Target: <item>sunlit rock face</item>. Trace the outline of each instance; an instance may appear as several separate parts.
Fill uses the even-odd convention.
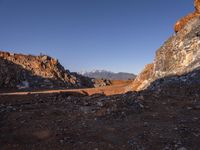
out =
[[[196,0],[194,1],[195,11],[192,13],[191,13],[177,21],[174,27],[174,31],[177,32],[178,32],[182,29],[183,29],[186,24],[190,21],[196,17],[200,16],[200,0]]]
[[[197,68],[200,67],[200,18],[196,17],[186,24],[183,29],[182,29],[175,35],[174,35],[167,40],[160,49],[157,50],[156,55],[156,56],[153,63],[145,67],[144,71],[141,72],[133,83],[132,85],[132,89],[135,90],[142,90],[146,88],[154,81],[158,79],[176,75],[179,76],[192,71]]]
[[[29,55],[17,54],[13,54],[8,52],[0,51],[0,88],[14,88],[18,87],[19,89],[24,88],[30,88],[28,87],[35,88],[76,88],[89,87],[93,87],[93,83],[90,78],[84,77],[74,73],[72,73],[68,70],[64,70],[66,69],[58,62],[58,60],[48,56],[44,55],[37,56]]]
[[[200,13],[200,0],[195,0],[194,3],[195,8],[195,12]]]
[[[107,80],[97,80],[87,77],[78,74],[65,69],[59,62],[58,60],[49,56],[45,55],[35,56],[31,55],[17,54],[13,54],[8,52],[2,51],[0,51],[0,88],[16,88],[20,89],[33,88],[37,89],[42,88],[48,89],[57,88],[79,88],[100,87],[110,85],[110,82]]]
[[[182,18],[178,21],[176,23],[174,27],[174,31],[177,32],[178,32],[191,20],[198,16],[200,16],[200,14],[196,12],[192,13],[191,13],[186,16]]]
[[[60,82],[63,86],[65,85],[69,86],[73,84],[76,84],[76,78],[72,76],[71,76],[70,72],[66,71],[59,63],[57,60],[48,56],[43,55],[39,56],[26,55],[18,54],[14,54],[6,52],[1,51],[0,54],[0,58],[7,61],[7,64],[9,63],[13,63],[13,71],[8,72],[7,78],[9,78],[9,77],[12,72],[16,72],[16,70],[25,70],[22,72],[26,72],[26,75],[24,75],[21,73],[16,76],[16,78],[24,79],[24,81],[26,81],[28,77],[27,76],[33,76],[29,78],[33,79],[35,76],[45,79],[46,82],[42,83],[43,85],[40,86],[42,86],[48,85],[46,84],[44,84],[44,83],[48,82],[48,84],[49,85],[51,86],[50,81],[51,80],[47,81],[47,79],[56,80]],[[5,68],[9,68],[11,65],[6,65],[4,69],[2,70],[5,70]],[[13,76],[12,78],[8,80],[15,80],[15,78]],[[39,79],[37,84],[40,82]]]

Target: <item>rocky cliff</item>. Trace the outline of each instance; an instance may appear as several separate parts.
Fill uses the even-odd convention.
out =
[[[0,87],[3,88],[7,87],[8,88],[17,88],[15,87],[22,88],[79,88],[88,87],[101,86],[100,84],[96,85],[95,81],[94,81],[90,78],[85,77],[77,74],[76,73],[72,73],[64,68],[58,61],[58,60],[45,55],[37,56],[17,54],[14,54],[7,52],[0,51]]]
[[[146,88],[154,81],[163,78],[163,79],[170,76],[180,76],[188,73],[200,67],[200,17],[196,17],[191,20],[179,31],[174,35],[169,38],[163,45],[160,49],[157,50],[156,55],[154,62],[146,66],[144,70],[139,74],[131,86],[132,90],[142,90]]]

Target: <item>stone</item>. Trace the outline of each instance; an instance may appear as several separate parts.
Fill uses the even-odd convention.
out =
[[[22,81],[18,86],[17,84],[17,88],[20,89],[26,89],[30,87],[29,84],[29,82],[27,81]]]
[[[43,56],[41,57],[42,61],[47,61],[48,60],[48,56],[44,55],[46,56]]]
[[[91,113],[96,109],[92,106],[81,106],[80,108],[80,112],[81,111],[86,114]]]
[[[200,110],[200,102],[197,102],[193,104],[193,108],[197,110]]]
[[[97,101],[97,105],[100,107],[103,107],[104,106],[103,102],[99,101],[98,103]]]
[[[64,142],[64,140],[60,140],[60,144],[63,144]]]
[[[139,100],[144,100],[144,96],[142,95],[141,95],[136,98]]]
[[[187,150],[187,148],[183,147],[181,147],[176,150]]]

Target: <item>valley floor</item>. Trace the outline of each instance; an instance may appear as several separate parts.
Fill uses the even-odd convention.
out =
[[[139,93],[133,92],[125,94],[111,96],[107,96],[100,94],[96,94],[89,96],[79,93],[74,95],[74,92],[60,93],[31,94],[23,95],[0,95],[0,149],[13,149],[18,150],[22,149],[49,150],[61,149],[86,150],[126,149],[141,150],[169,150],[173,149],[186,150],[198,150],[200,146],[200,103],[197,103],[195,95],[181,92],[176,95],[164,93],[157,93],[157,91],[144,91]]]

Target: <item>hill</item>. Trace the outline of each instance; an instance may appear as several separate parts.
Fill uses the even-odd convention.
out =
[[[115,73],[110,71],[102,70],[93,70],[95,71],[88,72],[84,72],[80,73],[81,75],[92,78],[100,79],[115,80],[134,80],[136,76],[137,75],[135,75],[131,73],[127,73],[123,72]]]
[[[8,52],[2,51],[0,51],[0,88],[7,88],[30,89],[39,89],[43,88],[47,89],[64,88],[82,88],[95,87],[104,86],[108,85],[109,82],[104,83],[104,79],[97,82],[91,78],[82,76],[76,73],[72,73],[68,70],[67,70],[60,64],[58,60],[49,56],[45,55],[35,56],[31,55],[17,54],[13,54]]]

